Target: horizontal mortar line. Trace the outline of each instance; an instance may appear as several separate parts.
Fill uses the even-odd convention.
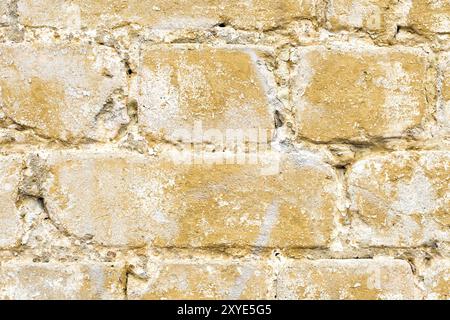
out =
[[[331,32],[325,28],[320,28],[320,29],[328,32],[331,38],[326,41],[324,41],[317,37],[309,37],[301,38],[301,40],[317,40],[318,44],[307,44],[300,42],[293,47],[311,47],[323,44],[337,42],[335,43],[343,42],[347,43],[353,40],[361,40],[360,34],[366,34],[369,38],[365,40],[371,39],[373,41],[369,33],[362,31],[353,31]],[[417,36],[423,38],[427,41],[420,41],[414,45],[405,44],[399,41],[393,44],[386,44],[374,42],[367,43],[369,45],[382,48],[391,48],[395,49],[397,47],[423,49],[423,44],[428,44],[432,45],[433,41],[427,39],[424,35],[413,33]],[[211,44],[215,41],[210,40],[206,42],[201,41],[199,42],[197,38],[190,42],[173,40],[172,42],[156,42],[152,40],[141,39],[141,42],[150,42],[154,44]],[[48,29],[52,31],[70,31],[70,28],[60,28],[43,25],[34,26],[18,24],[20,26],[26,31],[29,29],[31,31],[35,29]],[[238,32],[246,32],[262,34],[268,33],[269,34],[275,32],[273,31],[263,31],[239,29],[232,29]],[[88,35],[91,30],[96,30],[99,28],[94,28],[90,29],[81,30],[81,35],[86,37],[88,39],[92,39],[94,38]],[[260,45],[264,46],[264,44],[243,42],[241,43],[230,42],[225,44],[234,45]],[[433,46],[429,48],[434,52],[445,51],[445,48],[437,48]],[[187,31],[190,28],[183,28],[181,29],[170,29],[171,32]],[[209,28],[205,29],[197,29],[196,32],[202,32],[214,30],[214,28]],[[333,39],[333,37],[346,36],[346,40]],[[441,33],[432,33],[436,36],[450,34],[448,33]],[[10,27],[17,26],[17,24],[10,24],[3,27]],[[280,37],[289,38],[289,35],[280,34]],[[143,26],[143,33],[145,33],[145,28],[151,28],[151,26]],[[290,29],[277,29],[276,31],[287,31]],[[221,37],[215,36],[210,39],[221,39]],[[292,43],[292,39],[286,43],[288,44]],[[29,41],[20,41],[19,43],[25,43]],[[111,30],[118,29],[111,26]],[[267,46],[273,47],[273,44]],[[68,40],[74,42],[76,40]],[[350,34],[344,32],[351,32]],[[126,28],[129,25],[125,25]],[[321,30],[317,30],[318,33]]]

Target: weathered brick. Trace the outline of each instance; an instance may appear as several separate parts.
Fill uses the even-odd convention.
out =
[[[427,100],[427,86],[429,82],[427,57],[416,49],[365,48],[342,46],[329,49],[321,46],[298,49],[296,58],[297,62],[293,84],[293,102],[295,106],[298,125],[298,134],[303,137],[324,142],[335,140],[365,141],[374,138],[398,137],[405,136],[409,129],[419,126],[431,110]]]
[[[183,0],[179,1],[157,0],[109,0],[105,1],[91,0],[77,0],[73,1],[63,0],[50,1],[46,0],[19,0],[18,5],[20,23],[27,25],[35,26],[70,27],[95,28],[101,26],[119,26],[129,23],[133,23],[156,28],[182,28],[211,26],[221,23],[228,23],[237,28],[248,29],[270,29],[301,18],[311,19],[316,17],[316,0],[306,0],[302,1],[290,0],[257,0],[250,2],[235,0],[224,1],[214,0]]]
[[[8,24],[10,20],[9,17],[9,10],[8,5],[9,5],[8,1],[4,0],[1,1],[3,2],[0,2],[0,26]]]
[[[356,1],[352,0],[330,0],[327,15],[327,20],[332,31],[341,30],[362,30],[373,33],[381,33],[388,32],[391,34],[396,31],[396,25],[392,18],[392,8],[396,1],[394,0],[360,0]]]
[[[441,100],[441,107],[438,111],[438,117],[439,123],[443,126],[446,133],[450,134],[450,53],[444,53],[440,58],[439,65],[440,71],[442,75]]]
[[[404,247],[421,245],[435,241],[448,241],[450,236],[449,232],[450,182],[449,170],[450,166],[450,152],[441,151],[422,152],[397,152],[386,155],[377,155],[369,157],[356,163],[351,169],[348,176],[350,196],[354,213],[353,218],[354,239],[364,245]]]
[[[408,10],[405,11],[406,15],[406,26],[413,29],[415,31],[427,35],[441,33],[450,33],[450,2],[446,0],[403,0],[400,2],[405,4]]]
[[[16,202],[18,195],[18,189],[22,167],[22,162],[20,156],[2,156],[0,159],[0,248],[10,247],[16,245],[21,231],[20,222],[20,216],[16,206]]]
[[[99,263],[37,263],[15,262],[9,262],[0,264],[0,299],[5,300],[75,300],[120,299],[124,299],[124,294],[125,273],[123,268]]]
[[[433,265],[427,270],[424,276],[424,280],[425,288],[427,291],[426,295],[426,299],[439,300],[450,300],[450,260],[446,259],[441,259],[443,260],[434,261]]]
[[[306,247],[327,246],[332,233],[338,188],[334,171],[312,154],[281,155],[279,174],[265,175],[266,165],[238,164],[204,164],[200,165],[174,164],[165,154],[155,159],[128,153],[112,154],[105,152],[62,152],[51,155],[48,160],[50,177],[45,187],[45,199],[51,218],[71,233],[81,237],[93,237],[94,241],[107,245],[124,246],[139,246],[150,243],[155,246],[200,247],[224,246],[289,247]]]
[[[275,108],[274,97],[274,81],[270,78],[262,60],[258,55],[263,53],[236,47],[224,48],[182,46],[159,47],[149,46],[143,49],[138,78],[131,96],[136,97],[139,105],[139,123],[144,133],[153,136],[161,136],[167,139],[178,139],[177,130],[186,129],[192,132],[196,122],[200,122],[204,130],[215,129],[225,133],[226,129],[273,129],[274,125],[273,114]],[[187,142],[192,138],[183,137]]]
[[[412,270],[406,261],[383,258],[378,258],[371,260],[358,259],[340,260],[322,260],[310,261],[304,260],[289,262],[281,271],[278,279],[277,294],[280,299],[321,299],[325,300],[348,299],[366,300],[383,299],[416,299]]]
[[[121,98],[121,90],[126,88],[126,74],[125,69],[119,57],[112,48],[101,46],[94,46],[75,43],[54,44],[34,43],[0,45],[0,105],[6,116],[23,126],[34,128],[38,133],[48,137],[66,140],[86,138],[86,139],[105,140],[114,137],[121,125],[129,119],[124,104]]]
[[[183,261],[152,263],[149,267],[149,279],[145,281],[132,277],[128,279],[128,295],[130,299],[190,299],[194,300],[203,299],[268,299],[273,298],[274,294],[272,269],[268,263],[238,261],[240,262],[192,260],[194,261]]]

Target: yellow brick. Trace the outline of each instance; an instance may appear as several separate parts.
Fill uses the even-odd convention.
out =
[[[46,0],[19,0],[18,5],[20,22],[25,25],[40,26],[44,25],[61,28],[66,27],[80,27],[95,28],[101,26],[119,26],[128,23],[133,23],[156,28],[170,28],[211,26],[220,23],[228,23],[237,28],[248,29],[262,28],[267,29],[276,27],[301,18],[312,18],[316,16],[316,0],[306,0],[302,1],[290,0],[256,0],[249,2],[234,0],[225,1],[213,0],[183,0],[179,1],[161,0],[78,0],[73,1],[63,0],[50,1]]]
[[[5,114],[19,124],[36,129],[37,133],[52,138],[67,140],[84,138],[99,140],[106,140],[115,136],[121,125],[128,120],[126,109],[121,100],[114,97],[114,92],[126,87],[126,74],[125,69],[118,55],[111,48],[78,44],[39,44],[24,43],[0,45],[0,104]]]
[[[333,31],[342,30],[363,30],[371,33],[375,32],[379,33],[386,32],[394,33],[396,30],[395,20],[393,22],[391,9],[396,1],[392,0],[330,0],[327,16],[329,23]]]
[[[356,163],[349,172],[349,188],[354,214],[353,228],[355,239],[364,245],[407,247],[420,245],[434,241],[448,241],[449,235],[450,218],[448,209],[450,205],[450,179],[449,175],[450,159],[450,152],[397,152],[386,155],[372,156]]]
[[[133,277],[129,278],[127,291],[130,299],[186,299],[190,300],[211,299],[269,299],[274,297],[272,271],[270,266],[266,263],[250,262],[209,261],[196,260],[192,261],[183,261],[151,263],[149,267],[149,279],[144,281]]]
[[[304,247],[327,246],[333,231],[333,219],[336,212],[336,194],[338,190],[334,170],[311,154],[282,155],[279,174],[265,175],[266,166],[249,164],[205,165],[174,164],[162,154],[160,158],[148,158],[125,153],[113,154],[106,152],[64,152],[52,155],[48,161],[51,174],[45,189],[46,204],[53,219],[71,233],[80,237],[93,236],[93,240],[103,244],[122,246],[141,246],[147,243],[157,246],[198,247],[226,246],[291,247]]]
[[[5,300],[84,300],[111,299],[124,299],[124,290],[125,276],[124,269],[106,264],[92,263],[87,264],[83,263],[59,264],[61,263],[37,263],[15,262],[8,262],[0,265],[0,299]]]
[[[16,245],[21,231],[20,220],[20,216],[16,206],[16,202],[18,195],[18,187],[23,164],[21,158],[17,156],[2,156],[0,159],[0,248],[10,247]]]
[[[412,5],[408,5],[407,22],[407,26],[418,32],[423,34],[448,33],[450,32],[450,2],[446,0],[412,0]]]
[[[299,49],[293,87],[293,96],[298,126],[298,134],[303,137],[324,142],[335,140],[368,141],[372,138],[404,136],[408,130],[421,124],[424,118],[430,111],[426,94],[429,79],[427,73],[428,65],[424,54],[414,49],[400,49],[345,47],[328,49],[320,46]]]
[[[235,48],[228,48],[192,47],[184,46],[159,47],[151,46],[144,48],[135,89],[131,96],[136,97],[139,105],[139,123],[143,131],[150,136],[156,136],[168,139],[176,139],[176,132],[180,129],[188,129],[191,133],[196,122],[201,123],[203,130],[216,129],[225,134],[227,129],[264,129],[268,131],[274,127],[273,113],[275,108],[274,103],[274,92],[269,93],[267,85],[274,86],[274,80],[266,77],[268,71],[262,66],[258,67],[257,63],[261,60],[257,52]],[[192,139],[182,137],[187,141]]]
[[[372,260],[357,259],[341,260],[321,260],[311,261],[303,260],[290,262],[281,270],[278,280],[277,292],[280,299],[308,299],[335,300],[339,299],[364,300],[387,299],[415,299],[414,284],[412,270],[406,261],[382,258]]]
[[[9,10],[8,6],[9,4],[7,0],[2,0],[4,1],[0,2],[0,26],[5,25],[7,25],[10,20],[9,17]]]
[[[447,259],[443,260],[434,261],[432,266],[427,270],[424,276],[424,281],[427,292],[426,299],[439,300],[450,300],[450,260]]]
[[[441,103],[441,107],[438,111],[438,117],[439,123],[443,126],[446,133],[450,134],[450,53],[444,53],[440,58],[440,64],[439,62],[440,71],[442,74]]]
[[[445,53],[445,54],[441,56],[440,62],[440,66],[442,73],[443,77],[443,81],[442,92],[443,98],[447,103],[450,102],[450,53]],[[446,108],[450,108],[449,106]]]

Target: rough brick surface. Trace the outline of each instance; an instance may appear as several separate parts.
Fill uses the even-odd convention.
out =
[[[9,18],[9,14],[8,1],[2,1],[0,4],[0,26],[5,25],[7,25],[10,20]]]
[[[128,282],[128,294],[131,299],[253,299],[269,299],[274,297],[273,271],[269,264],[256,262],[202,261],[186,261],[154,263],[149,266],[150,273],[148,281],[132,278]]]
[[[408,130],[420,125],[430,110],[427,94],[427,59],[420,51],[408,49],[393,50],[384,48],[370,48],[346,47],[329,49],[323,46],[298,49],[296,58],[298,64],[294,73],[293,86],[293,102],[295,106],[298,124],[298,134],[316,141],[366,141],[372,138],[380,138],[404,136]]]
[[[32,263],[5,263],[0,265],[0,298],[3,300],[26,300],[33,299],[37,300],[80,299],[122,299],[124,290],[124,269],[104,264],[92,263],[88,264],[78,263],[74,264]]]
[[[406,4],[404,4],[408,9],[406,17],[407,26],[420,33],[428,35],[443,33],[450,33],[450,4],[448,1],[434,0],[414,0],[410,1],[402,0]]]
[[[113,26],[128,23],[132,23],[159,28],[210,26],[220,23],[228,23],[236,27],[246,29],[265,29],[274,28],[297,18],[312,18],[316,16],[315,9],[315,0],[298,1],[290,0],[278,0],[274,1],[264,0],[251,1],[251,3],[233,0],[225,2],[214,0],[189,0],[175,1],[159,0],[130,0],[125,4],[120,0],[99,1],[95,0],[79,0],[73,1],[57,0],[55,4],[42,0],[19,0],[19,13],[23,24],[36,26],[41,25],[49,25],[57,27],[69,27],[75,22],[80,27],[94,28],[102,25]]]
[[[333,260],[299,261],[288,263],[282,270],[278,281],[277,292],[280,299],[324,299],[328,300],[345,299],[359,299],[363,300],[382,299],[415,299],[412,270],[406,261],[387,259],[375,259],[373,260]]]
[[[305,247],[328,246],[333,230],[333,221],[336,214],[336,177],[330,166],[301,154],[281,158],[280,173],[264,175],[265,165],[174,165],[170,159],[164,158],[157,159],[126,154],[88,153],[74,152],[51,155],[48,161],[50,173],[45,192],[45,197],[50,216],[69,232],[81,237],[87,237],[106,245],[118,245],[141,246],[147,243],[159,246],[196,247],[227,246],[246,246],[267,247],[280,246]]]
[[[121,125],[127,122],[128,117],[122,96],[126,88],[125,69],[118,56],[114,53],[113,49],[102,46],[81,45],[80,44],[34,44],[26,45],[22,44],[0,45],[0,84],[1,88],[0,101],[4,113],[18,124],[36,129],[36,131],[45,136],[66,140],[83,138],[87,139],[104,140],[114,137]]]
[[[450,299],[450,290],[449,292],[450,284],[450,261],[447,259],[435,261],[431,267],[426,271],[424,278],[424,282],[428,293],[426,297],[428,299],[436,300],[439,299],[446,300]]]
[[[413,246],[435,241],[445,241],[449,238],[448,228],[450,224],[448,209],[450,205],[450,178],[449,174],[450,152],[400,152],[388,155],[374,156],[357,162],[352,168],[349,174],[349,187],[354,218],[355,237],[365,245],[406,246]]]
[[[450,1],[439,0],[0,0],[0,299],[449,299],[450,219]]]
[[[200,123],[204,130],[215,129],[223,132],[227,129],[274,129],[273,113],[276,107],[276,103],[273,90],[274,81],[257,52],[243,48],[216,48],[202,47],[184,46],[145,47],[142,51],[138,77],[135,84],[135,91],[131,93],[131,97],[136,97],[139,105],[139,123],[143,131],[151,136],[160,136],[172,140],[176,139],[177,130],[186,129],[191,131],[196,123]]]
[[[20,215],[16,206],[16,202],[18,195],[18,188],[22,167],[22,162],[19,156],[0,156],[0,248],[11,247],[16,245],[18,241],[21,229],[20,228]]]
[[[442,85],[441,89],[442,95],[441,105],[437,115],[440,122],[444,129],[444,132],[448,135],[450,132],[450,54],[448,53],[441,56],[439,61],[439,65],[442,78]]]
[[[392,0],[361,0],[357,1],[349,0],[330,0],[327,15],[328,21],[332,30],[354,30],[361,29],[370,32],[377,32],[381,33],[390,31],[395,28],[392,19],[392,8],[396,1]]]

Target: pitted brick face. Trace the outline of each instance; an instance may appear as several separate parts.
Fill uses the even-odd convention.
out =
[[[18,188],[21,177],[23,164],[20,156],[0,156],[0,248],[15,247],[18,243],[21,230],[20,214],[16,206],[16,202],[18,197]]]
[[[426,35],[441,34],[450,33],[450,3],[447,1],[435,0],[414,0],[412,1],[406,1],[409,9],[407,16],[407,25],[417,31]]]
[[[264,165],[174,165],[170,159],[165,158],[155,159],[124,154],[90,154],[77,152],[68,154],[60,153],[49,158],[50,175],[45,192],[48,203],[49,214],[66,229],[80,237],[89,237],[102,244],[112,246],[140,246],[151,244],[156,246],[197,247],[223,246],[228,247],[328,247],[333,232],[338,188],[335,175],[329,166],[317,160],[306,159],[305,155],[293,156],[281,155],[280,174],[264,175]]]
[[[361,29],[375,33],[391,32],[395,26],[392,20],[392,13],[396,0],[361,0],[357,1],[351,0],[330,0],[328,10],[327,17],[332,30],[344,30]]]
[[[441,104],[438,108],[437,116],[440,124],[443,128],[444,134],[447,135],[450,133],[450,54],[446,53],[441,56],[439,62],[440,71],[442,78],[441,86],[442,97]]]
[[[123,299],[123,289],[125,278],[125,270],[119,266],[110,266],[106,264],[96,263],[91,264],[75,263],[7,263],[0,265],[0,281],[1,285],[0,296],[1,300],[29,300],[33,299],[44,300],[74,300]]]
[[[362,260],[333,260],[299,261],[289,263],[282,269],[277,289],[282,299],[317,299],[332,300],[345,299],[362,300],[385,299],[415,299],[413,275],[410,267],[407,262],[399,260],[382,259]]]
[[[325,47],[312,47],[298,50],[298,65],[294,73],[293,86],[293,102],[295,106],[298,125],[298,132],[300,136],[322,142],[337,141],[348,141],[363,142],[371,139],[404,136],[408,130],[420,125],[431,109],[427,95],[428,65],[426,58],[419,50],[395,50],[374,48],[367,50],[334,48],[330,50]]]
[[[365,245],[402,246],[418,246],[424,243],[448,239],[450,194],[450,179],[449,175],[450,157],[449,152],[399,152],[386,156],[375,156],[356,163],[352,168],[349,175],[350,195],[352,202],[352,209],[356,212],[354,224],[355,237]]]
[[[6,25],[10,22],[9,13],[8,1],[2,1],[0,4],[0,26],[5,25]]]
[[[128,121],[128,117],[122,97],[126,82],[126,74],[125,69],[119,58],[110,47],[74,44],[43,44],[22,44],[0,45],[0,85],[1,89],[0,102],[6,115],[18,124],[35,129],[40,134],[47,137],[65,140],[89,139],[100,140],[106,140],[114,137],[121,125]]]
[[[0,0],[0,299],[233,299],[263,300],[268,299],[449,299],[450,232],[450,2],[446,0]]]
[[[316,0],[297,1],[291,0],[257,0],[249,2],[244,1],[192,0],[173,1],[165,0],[133,0],[129,1],[117,0],[100,1],[96,0],[78,0],[74,1],[60,0],[51,3],[44,0],[19,0],[18,4],[20,19],[23,24],[37,26],[45,24],[60,28],[76,26],[80,27],[95,28],[103,26],[115,26],[128,23],[132,23],[144,26],[149,26],[158,29],[192,27],[206,27],[222,23],[229,24],[240,29],[268,29],[275,28],[294,20],[302,18],[311,19],[316,17]]]
[[[273,271],[271,267],[264,262],[256,262],[214,261],[204,264],[200,264],[180,261],[176,262],[150,263],[149,268],[153,272],[148,281],[143,281],[132,277],[128,283],[128,291],[131,299],[187,299],[192,300],[209,299],[268,299],[274,295],[274,287],[270,275]]]
[[[440,299],[444,300],[448,300],[450,297],[449,286],[450,288],[450,261],[447,259],[441,259],[434,261],[427,271],[428,271],[425,275],[424,283],[427,287],[428,291],[427,299],[432,300]]]
[[[137,99],[139,106],[139,124],[144,132],[150,137],[161,136],[169,140],[175,140],[177,131],[184,130],[192,131],[197,122],[202,125],[203,130],[218,130],[225,134],[227,129],[253,130],[264,130],[269,132],[267,138],[271,138],[270,131],[274,129],[273,113],[276,107],[273,95],[269,90],[273,88],[274,82],[273,76],[269,72],[262,57],[264,53],[252,50],[241,50],[244,48],[213,48],[209,47],[195,48],[191,46],[161,47],[147,46],[142,51],[139,75],[135,83],[135,90],[131,95]]]

